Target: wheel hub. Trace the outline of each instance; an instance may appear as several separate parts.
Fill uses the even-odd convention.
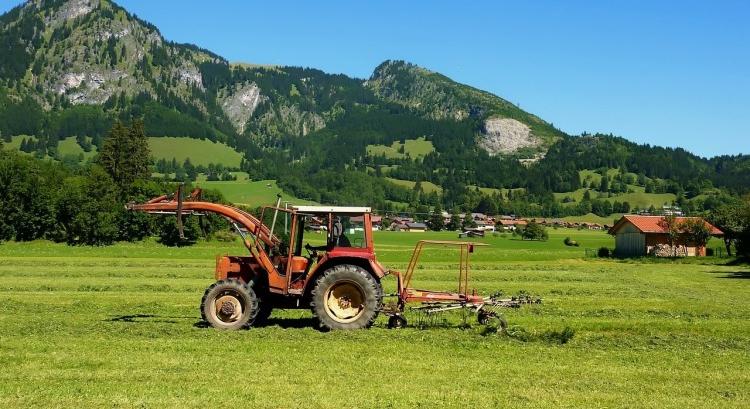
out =
[[[351,282],[340,282],[331,286],[326,293],[325,302],[325,308],[331,318],[338,322],[345,323],[355,321],[363,313],[365,297],[364,292],[358,284]]]
[[[233,303],[229,301],[226,301],[222,303],[220,310],[221,313],[225,315],[230,315],[234,314],[235,308]]]
[[[242,315],[243,311],[243,307],[241,302],[236,295],[226,294],[217,298],[214,305],[214,310],[217,318],[223,322],[230,323],[237,321]]]

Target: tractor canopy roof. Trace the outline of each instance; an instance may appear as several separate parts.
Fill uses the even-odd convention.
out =
[[[355,214],[360,215],[366,213],[371,213],[371,207],[361,207],[339,206],[293,206],[294,210],[301,213],[318,214],[326,214],[330,213],[339,214]]]

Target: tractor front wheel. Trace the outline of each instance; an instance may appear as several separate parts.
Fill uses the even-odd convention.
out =
[[[258,299],[254,290],[250,287],[238,280],[232,279],[228,280],[220,280],[208,287],[202,299],[201,306],[201,317],[214,328],[231,330],[247,328],[253,325],[259,311]]]
[[[377,317],[382,303],[382,288],[380,284],[371,274],[361,267],[345,264],[332,267],[325,271],[317,281],[312,291],[311,306],[312,311],[320,326],[325,329],[359,329],[371,327]]]

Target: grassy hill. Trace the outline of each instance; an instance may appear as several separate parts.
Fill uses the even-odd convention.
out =
[[[415,158],[421,158],[434,151],[435,149],[432,142],[428,141],[423,137],[415,139],[406,139],[403,144],[399,141],[394,141],[391,146],[381,145],[368,145],[366,149],[367,155],[372,156],[378,156],[385,155],[386,158],[393,159],[400,159],[408,157]],[[403,153],[400,152],[403,148]]]
[[[92,145],[90,152],[86,152],[77,142],[75,137],[68,137],[68,138],[61,140],[58,145],[58,152],[61,157],[69,155],[76,156],[83,154],[84,160],[87,160],[92,158],[96,155],[97,151],[97,147]]]
[[[174,158],[181,164],[189,157],[193,165],[201,165],[206,166],[211,163],[223,165],[232,168],[239,168],[241,163],[242,155],[230,147],[222,143],[184,137],[149,137],[149,146],[154,160],[164,159],[170,161]],[[60,140],[58,146],[58,153],[61,158],[67,155],[77,156],[82,153],[85,160],[92,158],[96,155],[96,147],[92,146],[91,152],[85,152],[77,142],[75,137],[70,137]],[[21,141],[25,138],[36,142],[37,138],[33,136],[20,135],[13,136],[11,142],[4,142],[5,149],[11,149],[20,150]]]
[[[581,202],[587,189],[592,199],[606,200],[610,202],[618,201],[621,202],[628,202],[633,208],[637,206],[642,209],[646,209],[652,206],[659,208],[666,204],[670,204],[676,199],[676,195],[671,193],[646,193],[644,186],[632,184],[627,184],[628,193],[613,193],[611,197],[594,189],[581,188],[574,191],[554,193],[555,198],[561,201],[567,198],[575,200],[564,204],[570,206]],[[584,186],[588,186],[592,183],[597,186],[601,183],[602,175],[594,170],[583,170],[579,172],[581,182]],[[616,169],[608,169],[606,173],[611,179],[620,172]],[[635,180],[638,176],[632,173],[625,174]],[[653,179],[646,178],[647,182]]]
[[[471,185],[467,188],[474,189],[478,188],[482,193],[489,195],[493,195],[499,193],[503,194],[503,197],[507,197],[509,191],[518,192],[524,192],[526,188],[520,188],[510,189],[504,188],[500,189],[496,188],[492,188],[472,186]]]
[[[645,209],[652,205],[657,208],[661,207],[665,204],[671,204],[677,197],[671,193],[644,193],[642,186],[639,191],[631,193],[613,194],[611,198],[604,195],[600,196],[599,192],[591,190],[590,193],[592,199],[606,200],[612,202],[616,201],[623,202],[628,201],[632,207],[637,206],[642,209]],[[574,202],[564,203],[567,205],[574,205],[580,202],[583,198],[584,194],[587,189],[582,188],[572,192],[554,193],[556,199],[561,200],[567,197],[572,198]]]
[[[603,217],[590,213],[585,215],[579,216],[568,216],[561,219],[567,222],[582,222],[595,223],[612,226],[615,220],[617,220],[622,217],[622,214],[613,214],[607,217]]]
[[[222,143],[218,143],[207,140],[194,139],[185,137],[149,137],[149,145],[152,155],[155,160],[161,159],[170,160],[174,157],[181,164],[186,158],[190,158],[193,165],[202,165],[206,166],[211,163],[218,164],[233,168],[239,168],[242,157],[242,155],[230,147]]]
[[[269,180],[251,181],[247,180],[227,181],[204,181],[196,181],[196,186],[209,189],[214,189],[222,192],[226,199],[233,203],[253,207],[265,205],[274,205],[276,202],[276,194],[282,193],[282,202],[287,201],[293,204],[315,204],[314,202],[294,197],[281,191],[274,180]]]
[[[78,144],[75,137],[68,137],[59,141],[57,148],[58,157],[73,156],[77,157],[83,153],[84,161],[92,158],[96,155],[97,147],[92,145],[91,151],[87,152]],[[4,142],[4,148],[10,150],[12,149],[20,151],[21,144],[24,139],[36,142],[38,140],[35,136],[21,135],[12,136],[12,137],[10,142]],[[47,158],[51,158],[48,155]]]
[[[442,187],[438,186],[431,182],[427,181],[421,181],[422,190],[426,193],[437,192],[438,194],[442,192]],[[417,183],[413,181],[391,178],[387,177],[386,179],[392,183],[412,189]]]

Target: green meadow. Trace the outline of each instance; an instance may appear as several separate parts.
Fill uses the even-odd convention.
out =
[[[524,291],[544,298],[542,304],[505,312],[509,333],[500,333],[476,323],[474,318],[451,313],[429,321],[414,312],[407,313],[410,325],[402,330],[387,330],[384,316],[370,330],[324,333],[316,330],[307,310],[275,310],[268,326],[237,332],[222,332],[202,326],[198,307],[203,291],[212,282],[214,255],[246,253],[240,243],[202,242],[187,248],[167,248],[151,240],[104,247],[72,247],[48,242],[0,243],[0,407],[209,407],[226,406],[271,408],[564,407],[744,408],[750,406],[750,298],[750,266],[728,264],[731,259],[709,258],[671,261],[598,259],[585,256],[585,248],[613,247],[613,239],[602,232],[551,229],[549,242],[525,242],[505,234],[473,240],[487,244],[472,253],[471,285],[480,293]],[[455,290],[457,277],[457,253],[447,250],[430,250],[420,260],[413,285],[423,289]],[[403,271],[417,239],[455,239],[455,233],[415,233],[375,232],[377,258],[387,267]],[[582,245],[568,248],[561,242],[568,236]],[[386,292],[393,291],[395,279],[385,277]],[[323,236],[309,233],[308,242],[320,242]]]
[[[372,156],[376,156],[385,155],[385,157],[391,159],[395,158],[400,159],[408,157],[415,158],[421,158],[434,151],[435,149],[431,141],[427,141],[425,137],[420,137],[416,139],[405,139],[403,143],[399,141],[394,141],[390,146],[382,145],[368,145],[366,148],[367,155]]]
[[[282,207],[284,202],[289,202],[297,205],[306,204],[315,204],[312,201],[294,197],[282,191],[278,186],[274,180],[261,180],[253,181],[246,179],[246,174],[239,172],[238,180],[234,181],[198,181],[195,185],[202,188],[219,190],[226,199],[233,203],[251,207],[275,205],[277,198],[277,194],[281,193],[282,197]]]
[[[181,165],[188,157],[193,165],[202,165],[207,166],[211,163],[224,165],[226,167],[235,168],[239,168],[242,159],[242,155],[229,146],[222,143],[205,140],[180,137],[149,137],[149,146],[152,156],[155,160],[164,159],[170,162],[174,157]]]

